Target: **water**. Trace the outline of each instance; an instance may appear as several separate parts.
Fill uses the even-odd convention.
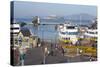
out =
[[[56,29],[55,30],[55,25],[40,25],[37,27],[32,26],[34,25],[26,25],[25,27],[29,28],[33,35],[37,35],[41,40],[53,42],[57,42],[58,38],[58,33]],[[55,21],[46,21],[48,20],[44,21],[46,20],[41,20],[41,23],[65,23],[65,22],[61,20],[57,21],[59,20]],[[19,19],[21,20],[17,20],[17,22],[22,22],[31,23],[32,20],[28,20],[22,19],[23,20]],[[90,21],[82,21],[82,24],[87,25],[91,24],[90,23]],[[72,21],[73,24],[80,24],[80,21],[74,21],[76,22]]]
[[[56,28],[55,30],[55,25],[40,25],[37,27],[32,26],[34,25],[26,25],[25,27],[29,28],[34,36],[34,33],[36,35],[42,40],[52,42],[56,42],[58,38],[58,34]]]

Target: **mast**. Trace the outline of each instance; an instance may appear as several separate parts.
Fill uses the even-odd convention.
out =
[[[81,18],[82,18],[80,14],[80,26],[81,24]]]

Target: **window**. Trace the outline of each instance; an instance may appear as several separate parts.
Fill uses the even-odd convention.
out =
[[[65,32],[61,32],[61,34],[65,35],[66,33]]]
[[[78,32],[61,32],[61,34],[66,35],[64,34],[73,35],[78,35]]]
[[[86,32],[92,34],[97,34],[97,32]]]
[[[22,37],[20,36],[18,40],[18,41],[21,46],[22,42]]]
[[[15,44],[18,44],[18,40],[16,38],[15,40]]]
[[[29,39],[26,39],[26,41],[27,43]]]
[[[77,32],[68,32],[69,35],[77,35],[79,33]]]
[[[65,27],[68,29],[75,29],[75,26],[67,26],[69,27]]]

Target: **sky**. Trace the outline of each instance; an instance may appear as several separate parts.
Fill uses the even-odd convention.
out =
[[[61,4],[47,3],[32,2],[17,1],[14,1],[14,18],[29,18],[33,16],[46,16],[53,15],[62,16],[66,16],[76,14],[84,13],[89,14],[95,16],[97,15],[97,7],[95,6],[79,5],[65,4]]]

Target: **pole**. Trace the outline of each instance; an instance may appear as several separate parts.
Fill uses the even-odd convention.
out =
[[[77,48],[77,56],[79,56],[79,48]]]
[[[80,26],[81,24],[81,14],[80,16]]]
[[[43,47],[42,45],[43,49],[43,54],[44,52],[43,60],[43,64],[45,64],[45,50],[44,39],[44,31],[42,29],[42,40],[43,44],[42,42]]]
[[[45,52],[44,50],[44,55],[43,64],[45,64]]]
[[[47,47],[44,47],[44,55],[43,64],[45,64],[46,55],[47,49]]]
[[[21,60],[21,66],[24,66],[24,60],[25,59]]]

